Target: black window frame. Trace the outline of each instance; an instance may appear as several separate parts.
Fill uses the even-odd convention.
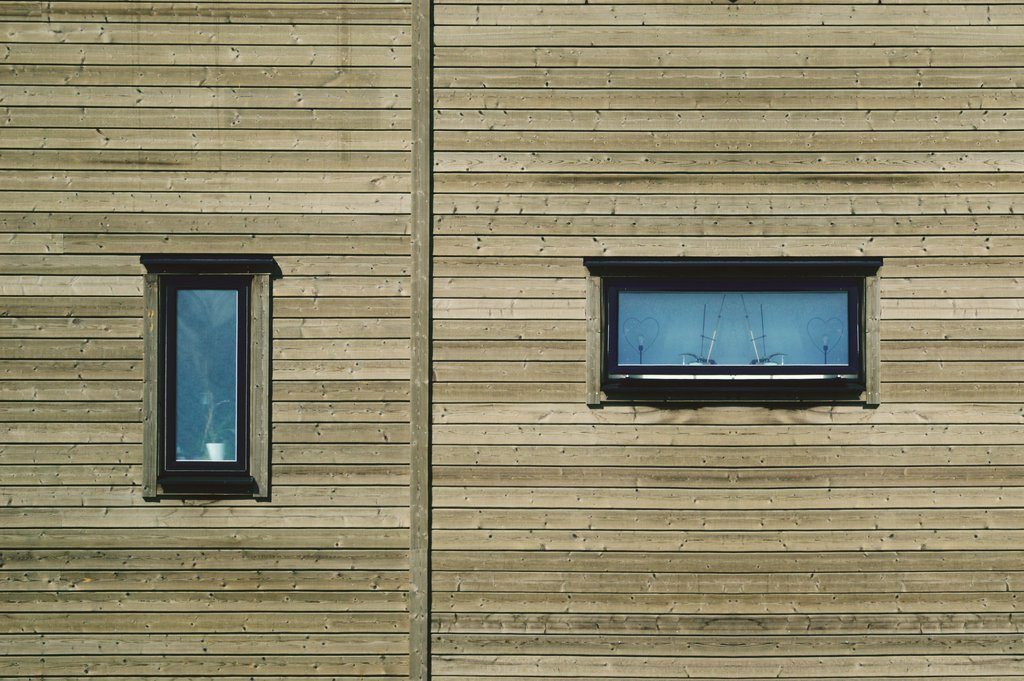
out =
[[[883,262],[877,258],[584,258],[590,277],[588,312],[588,402],[593,406],[618,400],[696,402],[719,401],[857,401],[876,406],[878,373],[877,340],[877,309],[877,273]],[[618,295],[622,290],[679,291],[847,291],[848,334],[846,339],[849,361],[844,365],[653,365],[648,372],[618,362]]]
[[[175,474],[228,474],[249,475],[249,414],[251,383],[250,357],[251,277],[224,275],[218,276],[170,275],[161,281],[160,294],[163,357],[160,363],[160,377],[162,414],[160,418],[162,427],[160,477],[164,479]],[[233,290],[239,293],[236,332],[236,461],[176,460],[177,416],[176,412],[177,370],[177,293],[183,290]]]
[[[235,496],[269,499],[270,397],[270,281],[281,273],[272,256],[194,255],[144,255],[139,259],[146,270],[144,293],[146,313],[145,344],[143,497],[152,500],[168,497],[212,497]],[[175,451],[176,310],[177,291],[189,289],[221,289],[239,291],[237,350],[236,461],[176,460]]]

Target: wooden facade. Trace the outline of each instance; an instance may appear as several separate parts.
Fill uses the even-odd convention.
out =
[[[1006,3],[556,2],[57,2],[2,2],[0,201],[0,678],[121,678],[542,679],[1018,679],[1024,676],[1024,99],[1024,5]],[[880,405],[587,406],[587,275],[584,256],[880,257]],[[271,499],[143,499],[143,271],[138,257],[156,253],[273,254],[283,275],[272,282]]]

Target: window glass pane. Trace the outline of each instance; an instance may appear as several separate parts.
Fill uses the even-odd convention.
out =
[[[849,363],[849,333],[848,296],[846,291],[639,291],[619,291],[618,366],[660,365],[665,366],[701,365],[734,366],[766,365],[845,365]]]
[[[237,461],[238,318],[239,294],[237,290],[215,290],[185,289],[177,291],[175,405],[176,417],[175,430],[175,460],[202,460]]]

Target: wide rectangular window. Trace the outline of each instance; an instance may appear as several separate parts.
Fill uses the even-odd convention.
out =
[[[148,272],[146,279],[146,402],[144,495],[154,497],[163,494],[228,494],[266,496],[268,479],[269,421],[269,333],[270,273],[275,269],[271,257],[240,257],[146,256],[141,259]]]
[[[645,393],[681,399],[728,391],[740,398],[768,394],[849,396],[867,389],[871,357],[867,297],[876,294],[872,279],[880,264],[874,259],[728,259],[591,259],[585,260],[592,277],[592,294],[600,299],[592,307],[592,328],[599,336],[590,340],[600,356],[589,358],[601,366],[593,372],[606,396]]]

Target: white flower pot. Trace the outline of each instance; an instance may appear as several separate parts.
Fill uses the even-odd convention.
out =
[[[234,457],[229,457],[228,445],[224,442],[207,442],[205,445],[208,460],[219,461],[225,461],[230,460]]]

